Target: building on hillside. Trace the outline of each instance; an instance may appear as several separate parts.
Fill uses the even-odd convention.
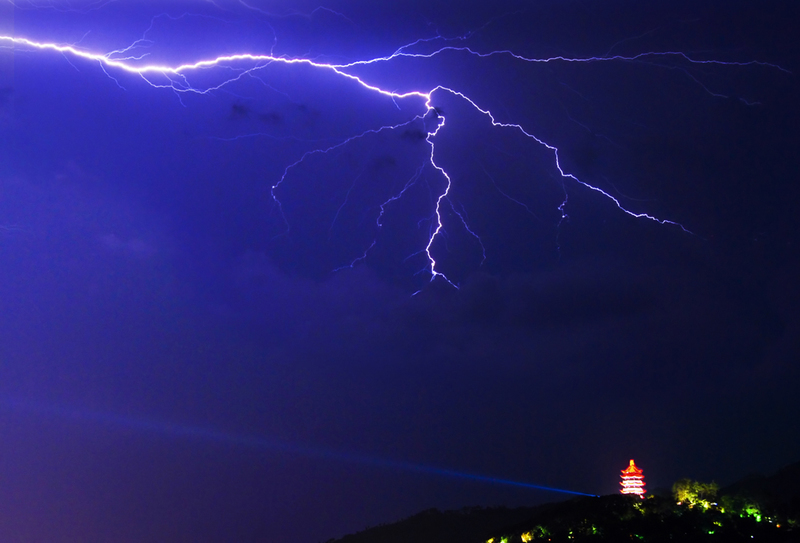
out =
[[[621,471],[621,494],[633,494],[638,495],[643,499],[646,491],[644,487],[645,485],[643,471],[636,466],[632,458],[628,467]]]

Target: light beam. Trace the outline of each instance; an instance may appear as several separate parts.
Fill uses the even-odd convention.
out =
[[[393,470],[418,473],[472,481],[576,495],[593,496],[593,494],[466,472],[345,451],[292,443],[286,441],[259,436],[235,434],[209,428],[179,424],[165,421],[71,408],[67,407],[5,397],[0,400],[0,407],[16,413],[25,413],[52,418],[67,420],[79,423],[114,427],[166,436],[171,438],[190,439],[218,443],[270,452],[351,463]]]

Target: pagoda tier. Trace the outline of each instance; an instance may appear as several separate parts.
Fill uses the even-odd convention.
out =
[[[638,495],[643,498],[646,491],[644,488],[645,484],[644,480],[643,471],[637,467],[631,458],[628,468],[621,470],[621,494],[633,494]]]

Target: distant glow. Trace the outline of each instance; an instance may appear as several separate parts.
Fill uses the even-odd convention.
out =
[[[762,515],[759,507],[753,504],[748,504],[744,510],[745,515],[754,518],[758,522],[762,522]]]
[[[638,495],[643,498],[646,491],[644,488],[645,484],[644,480],[643,471],[636,466],[633,459],[631,459],[628,467],[621,471],[621,494],[633,494]]]
[[[433,105],[433,96],[438,93],[448,93],[464,101],[481,113],[494,128],[514,131],[547,150],[552,156],[552,164],[563,181],[579,185],[602,196],[623,212],[633,217],[675,226],[690,234],[688,229],[676,222],[625,208],[617,197],[565,170],[561,162],[558,148],[538,137],[520,124],[498,121],[496,116],[462,91],[438,85],[428,89],[391,90],[354,73],[354,69],[375,64],[388,63],[400,58],[431,59],[446,53],[455,53],[479,58],[504,57],[520,63],[553,63],[646,62],[667,59],[687,65],[760,66],[787,71],[779,66],[759,61],[731,62],[695,59],[680,51],[650,51],[630,56],[528,58],[508,50],[478,51],[468,47],[444,46],[428,52],[413,52],[414,48],[437,41],[451,41],[441,37],[417,40],[396,49],[389,55],[342,63],[329,63],[310,58],[295,58],[255,52],[242,51],[176,64],[149,64],[144,61],[146,54],[135,54],[136,49],[148,40],[144,37],[124,47],[106,52],[93,52],[77,45],[40,41],[22,36],[0,35],[0,47],[13,48],[18,51],[45,51],[96,62],[107,75],[119,84],[110,72],[115,71],[137,75],[152,87],[172,90],[178,94],[207,94],[251,76],[257,79],[256,72],[272,64],[305,66],[328,72],[392,101],[417,100],[419,112],[410,119],[397,125],[376,127],[329,146],[306,151],[298,160],[289,163],[282,175],[271,187],[271,195],[282,214],[282,209],[278,194],[279,187],[288,180],[292,170],[312,155],[328,153],[365,136],[407,125],[412,122],[433,117],[440,121],[427,130],[425,140],[430,148],[428,163],[446,181],[444,189],[436,195],[428,241],[418,252],[427,255],[427,269],[431,279],[441,277],[455,286],[442,272],[434,253],[438,251],[437,240],[445,234],[447,227],[444,207],[447,203],[457,218],[454,227],[464,229],[480,243],[485,261],[486,252],[479,234],[468,226],[467,218],[449,202],[453,179],[436,160],[435,135],[445,126],[444,117]],[[379,227],[386,207],[401,197],[413,180],[382,204],[376,219]],[[363,254],[351,262],[350,267],[365,259],[376,243],[367,243]],[[687,72],[690,78],[712,96],[723,96],[710,90]],[[566,218],[567,193],[557,209]],[[214,82],[197,86],[192,80],[201,77]],[[287,231],[291,227],[284,217]]]

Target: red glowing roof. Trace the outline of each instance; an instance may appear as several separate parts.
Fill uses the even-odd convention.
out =
[[[637,468],[635,464],[633,459],[631,459],[630,464],[625,470],[621,470],[623,476],[642,476],[643,472],[641,469]]]

